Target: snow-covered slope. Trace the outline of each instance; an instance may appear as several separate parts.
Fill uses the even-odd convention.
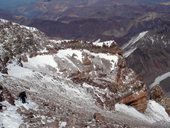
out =
[[[147,31],[145,31],[138,34],[138,35],[134,37],[127,43],[122,46],[122,48],[124,51],[124,56],[127,57],[134,52],[137,48],[137,45],[139,44],[135,44],[149,32]]]
[[[37,105],[33,102],[29,100],[27,102],[29,103],[25,104],[22,104],[21,101],[17,100],[15,102],[15,106],[14,106],[10,104],[6,101],[2,102],[2,105],[6,106],[3,108],[6,109],[2,112],[0,112],[0,127],[3,128],[19,128],[21,125],[22,124],[24,123],[23,116],[19,114],[18,109],[22,109],[22,107],[27,110],[32,109],[36,109],[37,107]]]
[[[19,127],[23,122],[21,115],[18,113],[17,113],[16,109],[17,111],[17,107],[11,105],[7,102],[5,102],[1,103],[7,107],[7,111],[6,109],[3,113],[1,111],[0,114],[0,127],[3,128],[3,127],[6,128],[10,128],[14,127],[15,128],[19,128]]]
[[[170,118],[166,111],[165,112],[165,108],[159,104],[154,101],[150,100],[148,103],[148,106],[144,114],[143,114],[139,112],[135,109],[129,106],[127,106],[123,104],[116,104],[115,108],[116,110],[117,111],[122,112],[126,114],[131,115],[131,116],[148,122],[155,123],[153,122],[165,121],[170,122]]]

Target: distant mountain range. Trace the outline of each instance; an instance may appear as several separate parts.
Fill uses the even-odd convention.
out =
[[[160,20],[165,20],[169,19],[170,9],[169,5],[165,3],[169,0],[118,0],[80,0],[69,1],[61,0],[51,0],[37,1],[31,0],[27,1],[21,0],[16,0],[8,1],[2,0],[0,7],[0,17],[8,19],[25,25],[37,27],[44,32],[49,36],[61,39],[70,39],[93,40],[101,39],[104,40],[108,40],[113,39],[121,44],[127,42],[130,38],[139,33],[147,30],[153,28],[159,24]]]

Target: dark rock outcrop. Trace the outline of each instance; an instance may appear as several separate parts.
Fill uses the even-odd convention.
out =
[[[120,98],[119,96],[120,100],[121,103],[135,107],[138,111],[143,112],[145,111],[147,107],[148,95],[147,89],[145,84],[139,80],[137,75],[130,69],[127,68],[126,63],[124,59],[120,59],[118,65],[119,67],[117,77],[118,88],[118,92],[124,92],[124,93]],[[125,80],[128,75],[129,77],[130,81],[127,83],[124,82],[127,80]],[[130,74],[132,75],[129,76],[129,74]],[[130,88],[130,90],[127,89]]]

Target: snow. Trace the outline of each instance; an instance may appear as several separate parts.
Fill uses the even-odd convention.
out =
[[[57,68],[58,66],[54,59],[55,58],[51,55],[38,55],[38,56],[30,58],[28,58],[28,62],[23,62],[24,67],[35,67],[33,68],[43,67],[47,66],[47,65],[52,67]]]
[[[10,76],[12,76],[20,79],[24,79],[28,76],[33,76],[34,74],[34,72],[26,68],[21,67],[19,66],[14,62],[12,63],[7,66],[8,70],[9,77]]]
[[[108,60],[112,65],[111,70],[114,70],[116,65],[118,61],[118,56],[116,55],[112,55],[108,53],[109,54],[99,53],[93,53],[87,50],[76,50],[70,49],[66,49],[64,50],[59,50],[57,54],[58,57],[66,59],[68,61],[69,61],[68,58],[68,57],[72,57],[73,56],[78,60],[81,62],[82,62],[82,58],[83,58],[82,54],[84,53],[97,57]],[[71,64],[73,63],[71,62],[70,62]]]
[[[82,62],[82,57],[83,59],[82,52],[83,51],[77,50],[67,49],[65,50],[59,50],[56,56],[57,56],[62,59],[64,59],[74,67],[79,70],[79,68],[73,63],[75,62],[72,62],[69,58],[74,56],[74,58],[75,58],[81,62]]]
[[[39,30],[33,27],[30,27],[22,25],[19,26],[22,28],[24,28],[31,31],[31,32],[35,32]]]
[[[133,53],[136,49],[136,47],[134,48],[124,52],[124,57],[126,58]]]
[[[8,21],[9,20],[1,19],[0,20],[2,23],[7,23]]]
[[[45,53],[49,51],[45,48],[42,50],[38,51],[38,53]]]
[[[24,123],[23,122],[22,117],[18,114],[16,110],[17,110],[17,107],[15,106],[10,105],[9,103],[5,101],[6,102],[2,102],[2,104],[6,106],[8,108],[2,112],[0,112],[0,127],[9,128],[19,128],[20,124]]]
[[[80,62],[82,62],[82,59],[83,57],[82,57],[82,51],[79,50],[65,49],[65,50],[60,50],[58,51],[57,56],[61,58],[65,58],[65,59],[69,57],[71,57],[74,56],[77,60],[79,60]],[[75,56],[74,55],[75,55]]]
[[[101,41],[99,38],[98,40],[92,43],[93,45],[103,47],[103,45],[105,45],[109,47],[114,43],[116,42],[113,40],[106,41],[102,42]]]
[[[67,122],[59,122],[59,128],[65,128],[67,124]]]
[[[24,28],[33,32],[34,32],[39,30],[33,27],[30,27],[22,25],[19,26],[22,28]],[[8,23],[9,21],[4,19],[0,19],[1,22],[4,23]],[[15,24],[20,25],[18,24],[16,23],[12,23],[14,26]]]
[[[18,112],[17,114],[17,109],[21,107],[23,107],[28,110],[31,109],[36,110],[38,107],[39,106],[35,103],[29,100],[26,101],[29,103],[23,104],[21,103],[23,102],[16,100],[15,102],[15,106],[14,106],[10,104],[6,101],[1,102],[3,106],[4,105],[5,106],[3,112],[0,112],[0,127],[3,128],[1,127],[8,128],[19,128],[19,126],[23,123],[24,123],[22,119],[22,117]]]
[[[96,57],[99,57],[104,59],[109,60],[112,65],[111,70],[114,70],[117,63],[118,63],[118,59],[119,59],[117,55],[112,55],[108,53],[107,54],[101,53],[93,53],[86,50],[84,50],[85,52],[92,55]]]
[[[152,100],[151,99],[148,103],[148,106],[144,114],[139,112],[134,108],[133,107],[122,104],[116,104],[115,106],[115,110],[126,114],[141,120],[146,121],[152,123],[154,123],[158,121],[163,121],[170,122],[170,118],[165,110],[165,108],[156,102]]]
[[[115,55],[100,53],[93,53],[87,50],[82,50],[84,51],[70,49],[66,49],[64,50],[60,50],[57,54],[58,57],[68,59],[68,57],[73,57],[71,56],[75,55],[74,57],[80,61],[82,62],[82,57],[83,59],[82,54],[84,52],[88,54],[93,56],[102,58],[108,60],[109,60],[112,65],[112,69],[116,68],[115,67],[115,63],[116,65],[118,61],[118,57],[119,56]]]
[[[133,45],[142,38],[149,32],[147,31],[145,31],[141,33],[137,36],[133,38],[126,44],[122,47],[122,49],[126,49],[128,47]]]
[[[3,56],[4,56],[5,51],[4,51],[3,47],[3,43],[2,45],[0,41],[0,55]]]
[[[145,32],[142,32],[138,35],[137,36],[132,38],[129,42],[122,46],[122,48],[125,52],[124,53],[124,57],[127,57],[133,53],[136,49],[135,45],[134,47],[133,45],[142,38],[149,32],[147,31],[143,31]]]
[[[27,103],[23,104],[21,101],[17,100],[15,102],[16,107],[18,107],[18,108],[22,106],[23,107],[28,110],[30,109],[37,110],[38,109],[38,105],[30,100],[27,100]]]
[[[147,119],[151,119],[149,120],[153,122],[160,121],[165,121],[170,122],[170,117],[169,116],[165,110],[166,109],[155,101],[149,101],[147,109],[145,115],[149,118]]]
[[[53,43],[60,44],[66,42],[67,43],[73,40],[49,40]]]
[[[166,72],[168,73],[163,74],[160,76],[156,77],[154,81],[150,86],[151,88],[156,85],[160,84],[160,82],[168,78],[169,76],[170,78],[170,72]]]

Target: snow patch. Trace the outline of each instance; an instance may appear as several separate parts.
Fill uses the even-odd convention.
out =
[[[67,122],[59,122],[59,128],[65,128],[67,124]]]
[[[155,78],[154,82],[150,85],[151,88],[156,85],[160,84],[160,82],[168,78],[169,76],[170,78],[170,72],[168,72],[164,74]]]
[[[39,30],[33,27],[30,27],[22,25],[19,26],[22,28],[24,28],[31,31],[31,32],[35,32]]]
[[[4,19],[0,19],[1,22],[4,23],[8,23],[9,21]]]
[[[8,70],[9,77],[10,76],[12,76],[20,79],[24,79],[28,76],[33,76],[34,74],[34,72],[28,69],[21,67],[14,62],[12,63],[7,66]]]
[[[52,67],[57,68],[58,66],[54,59],[55,58],[51,55],[40,55],[30,58],[28,58],[28,62],[23,62],[24,67],[35,67],[33,68],[43,67],[47,66],[47,65]]]
[[[67,43],[73,40],[49,40],[53,43],[60,44],[66,42]]]
[[[112,55],[108,53],[107,54],[101,53],[93,53],[86,50],[84,50],[85,52],[96,57],[99,57],[107,60],[110,61],[111,65],[112,64],[111,70],[114,70],[117,63],[118,63],[118,59],[119,59],[117,55]]]
[[[170,118],[165,110],[165,108],[156,102],[151,100],[148,102],[148,106],[144,114],[142,113],[141,113],[134,108],[133,107],[122,104],[116,104],[115,107],[116,111],[122,112],[126,114],[134,117],[138,119],[152,123],[159,121],[163,121],[170,122]]]
[[[57,54],[58,57],[67,59],[68,57],[72,57],[73,56],[78,60],[81,62],[82,62],[82,57],[83,59],[82,55],[82,51],[78,50],[66,49],[64,50],[59,50]]]
[[[124,52],[124,57],[126,58],[133,53],[136,49],[136,47],[134,48]]]
[[[141,39],[142,38],[149,32],[147,31],[143,31],[145,32],[140,33],[138,36],[134,37],[126,44],[122,47],[122,49],[126,49],[127,47],[131,46]]]
[[[103,47],[104,45],[110,47],[114,42],[114,44],[117,43],[113,40],[106,41],[102,42],[101,41],[99,38],[98,40],[92,43],[93,45]]]
[[[5,101],[6,102],[2,102],[3,105],[7,107],[7,109],[2,112],[0,112],[0,127],[3,128],[3,127],[6,128],[19,128],[19,126],[23,123],[22,116],[21,118],[20,114],[17,113],[17,107],[15,106],[10,105],[9,103]]]
[[[73,56],[78,60],[81,62],[82,62],[82,58],[83,58],[82,54],[85,53],[89,55],[97,57],[108,60],[112,65],[111,70],[114,70],[116,65],[118,61],[118,56],[116,55],[112,55],[108,53],[107,54],[105,53],[93,53],[87,50],[76,50],[70,49],[67,49],[63,50],[59,50],[57,54],[58,57],[66,59],[68,62],[68,57],[72,57]]]
[[[31,31],[32,32],[38,31],[39,30],[33,27],[30,27],[22,25],[19,26],[22,28],[24,28]],[[5,23],[11,22],[9,21],[4,19],[0,19],[0,22]],[[14,23],[12,22],[13,25],[18,25],[20,24]]]
[[[29,110],[30,109],[37,110],[38,106],[36,103],[31,101],[32,100],[27,100],[27,103],[23,104],[21,101],[17,100],[15,102],[16,107],[21,107],[22,105],[25,109]]]

